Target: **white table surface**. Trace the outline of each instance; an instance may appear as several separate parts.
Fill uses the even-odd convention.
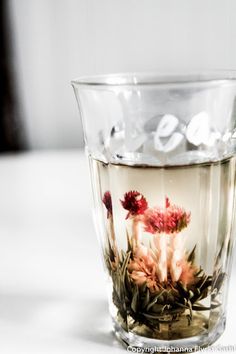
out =
[[[74,151],[63,151],[59,152],[33,152],[16,155],[0,155],[0,353],[48,354],[93,353],[124,353],[125,349],[113,336],[108,312],[104,278],[98,245],[93,226],[90,209],[91,195],[86,161],[82,152]],[[215,345],[234,345],[236,350],[235,320],[236,316],[236,270],[232,277],[228,308],[228,321],[226,331]]]

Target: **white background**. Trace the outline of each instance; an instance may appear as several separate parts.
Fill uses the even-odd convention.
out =
[[[82,146],[81,126],[74,97],[70,83],[71,79],[81,75],[131,71],[151,71],[163,69],[199,68],[210,69],[236,69],[236,0],[19,0],[9,0],[11,13],[15,46],[15,58],[20,96],[29,144],[31,148],[68,148]]]

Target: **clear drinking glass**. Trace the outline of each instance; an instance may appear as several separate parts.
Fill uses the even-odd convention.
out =
[[[115,332],[127,345],[160,348],[164,351],[174,347],[184,351],[188,348],[196,349],[212,344],[222,333],[225,327],[226,309],[235,231],[235,161],[236,139],[236,75],[231,72],[217,72],[205,74],[177,75],[146,75],[138,74],[102,76],[93,78],[81,78],[72,82],[82,118],[87,155],[89,160],[94,202],[93,209],[96,229],[101,245],[109,290],[109,306]]]

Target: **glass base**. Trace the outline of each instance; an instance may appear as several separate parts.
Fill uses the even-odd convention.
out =
[[[145,348],[148,352],[152,353],[157,352],[193,352],[208,346],[212,344],[221,336],[225,329],[225,325],[226,321],[224,316],[218,323],[210,332],[199,335],[186,338],[177,339],[169,340],[160,340],[146,337],[126,331],[113,319],[113,327],[116,337],[127,347]]]

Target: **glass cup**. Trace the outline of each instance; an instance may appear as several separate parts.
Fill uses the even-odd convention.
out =
[[[89,162],[93,193],[93,209],[96,231],[100,241],[109,291],[109,306],[115,333],[125,344],[133,346],[162,348],[162,351],[196,349],[210,345],[217,340],[224,330],[235,230],[235,160],[236,138],[236,76],[231,71],[187,75],[112,75],[80,79],[72,81],[82,119],[86,149]]]

